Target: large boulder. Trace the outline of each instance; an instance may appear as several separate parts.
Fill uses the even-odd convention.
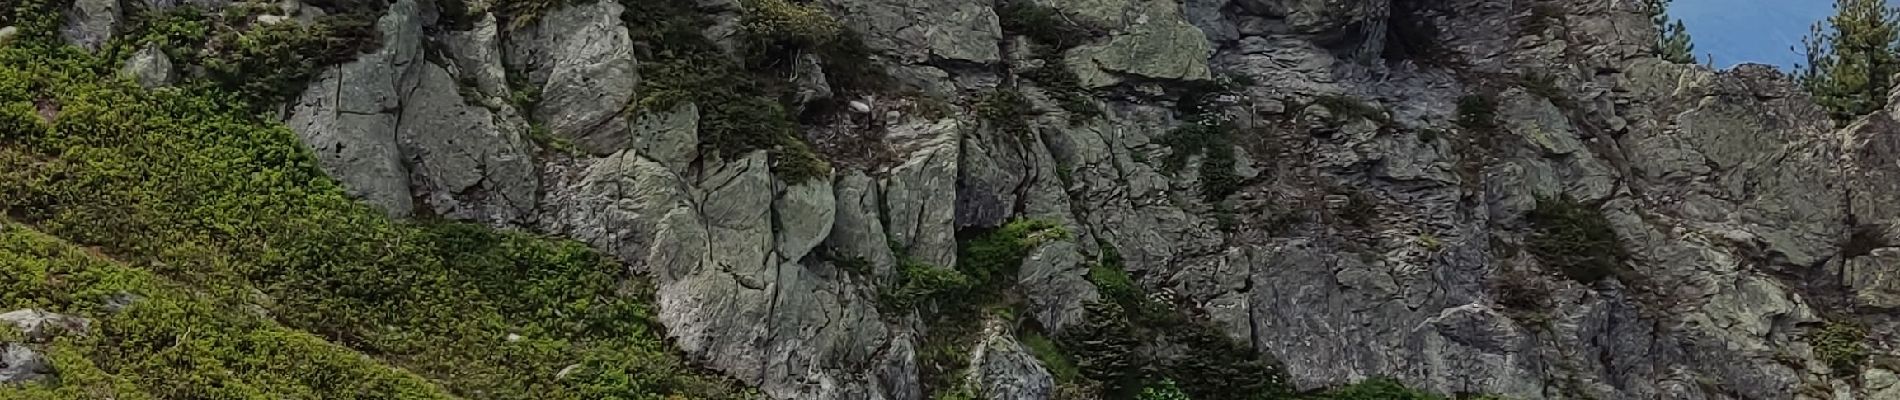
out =
[[[957,120],[913,123],[892,127],[888,137],[904,155],[900,164],[890,169],[882,185],[886,225],[891,243],[905,254],[899,255],[933,265],[948,267],[956,264],[955,211],[960,164],[959,141],[965,126]]]
[[[415,206],[410,188],[410,174],[397,139],[397,133],[402,97],[416,88],[421,64],[421,24],[415,0],[401,0],[394,3],[377,24],[384,44],[380,49],[360,56],[354,61],[324,69],[292,106],[286,122],[316,157],[319,165],[328,175],[339,181],[350,194],[394,217],[406,217],[414,212]]]

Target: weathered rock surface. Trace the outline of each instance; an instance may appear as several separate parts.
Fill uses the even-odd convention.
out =
[[[414,211],[408,170],[396,138],[402,98],[415,88],[420,68],[421,29],[414,0],[402,0],[393,4],[376,25],[382,34],[383,46],[379,50],[359,56],[356,61],[324,69],[292,107],[286,122],[312,151],[325,172],[342,183],[350,194],[394,217],[407,217]]]
[[[30,309],[23,309],[0,314],[0,321],[10,325],[24,336],[28,341],[45,341],[60,335],[85,335],[90,329],[91,321],[83,318]]]
[[[717,166],[697,178],[679,175],[666,166],[634,151],[625,151],[588,166],[577,181],[557,189],[550,199],[552,213],[543,226],[599,247],[658,278],[659,318],[683,350],[777,398],[917,398],[914,364],[901,348],[909,348],[909,337],[896,334],[879,314],[867,284],[828,262],[807,264],[814,249],[830,237],[840,214],[832,183],[821,181],[785,187],[770,174],[763,152]]]
[[[999,321],[989,321],[982,340],[975,348],[971,363],[974,369],[972,378],[978,391],[991,400],[1047,399],[1055,392],[1053,379],[1039,361],[1014,339]]]
[[[51,377],[55,372],[49,362],[39,353],[24,344],[16,343],[0,343],[0,385],[22,383],[45,380]]]
[[[97,51],[117,33],[124,17],[120,0],[74,0],[63,12],[64,24],[60,29],[59,36],[64,42],[91,51]]]
[[[484,73],[497,80],[501,65],[493,37],[483,37],[480,28],[472,32],[451,32],[452,64],[440,65],[423,58],[423,20],[414,0],[394,2],[378,23],[384,46],[351,62],[324,70],[293,106],[286,122],[316,154],[321,167],[355,196],[395,217],[409,217],[420,208],[434,216],[504,225],[531,222],[539,193],[538,166],[533,158],[534,148],[527,140],[528,126],[510,106],[498,101],[503,94],[464,89],[453,70],[480,82]],[[469,94],[485,95],[489,98],[464,98]]]
[[[560,7],[545,15],[525,31],[516,32],[509,39],[508,63],[517,69],[527,71],[528,84],[541,95],[533,112],[534,120],[544,122],[552,134],[569,139],[584,150],[597,155],[611,154],[623,148],[628,140],[629,119],[625,112],[632,102],[638,82],[632,41],[620,18],[624,7],[616,0],[601,0]]]
[[[1900,390],[1890,365],[1833,372],[1806,339],[1829,323],[1857,323],[1874,332],[1861,344],[1878,358],[1897,355],[1900,297],[1899,209],[1900,107],[1835,128],[1786,77],[1760,66],[1715,71],[1649,57],[1655,33],[1635,1],[1044,0],[1036,2],[1100,28],[1101,35],[1064,53],[1062,60],[1104,115],[1075,119],[1050,88],[1027,88],[1030,135],[1005,135],[967,109],[933,113],[890,104],[969,104],[973,94],[1039,81],[1008,74],[1024,70],[990,1],[825,0],[820,3],[862,39],[902,89],[942,99],[830,92],[832,60],[803,54],[789,79],[800,106],[850,94],[866,105],[837,126],[808,117],[805,128],[846,130],[880,158],[796,185],[771,174],[775,160],[764,151],[721,162],[701,157],[702,104],[630,112],[640,82],[634,57],[656,44],[635,43],[619,19],[624,7],[612,0],[571,4],[518,31],[500,29],[493,16],[478,17],[472,31],[438,33],[447,62],[425,61],[416,4],[404,0],[380,22],[385,48],[323,72],[288,118],[328,171],[359,197],[400,216],[422,209],[456,218],[528,226],[588,243],[658,281],[658,319],[687,354],[776,398],[922,399],[919,313],[875,306],[904,261],[956,269],[960,238],[1022,218],[1055,221],[1075,236],[1032,248],[1013,281],[1025,323],[1054,336],[1087,317],[1083,305],[1101,300],[1088,269],[1112,251],[1141,288],[1279,362],[1298,389],[1316,389],[1385,375],[1438,393],[1496,393],[1510,398],[1585,399],[1885,398]],[[1536,223],[1526,214],[1565,196],[1602,213],[1629,254],[1610,279],[1579,283],[1526,246]],[[1002,328],[978,339],[967,381],[992,398],[1046,399],[1056,392],[1047,372]],[[1214,117],[1232,126],[1234,194],[1212,199],[1201,191],[1207,149],[1180,149],[1169,135],[1189,120]],[[528,119],[579,145],[586,155],[536,157],[525,138]],[[718,16],[703,30],[730,50],[741,16],[733,1],[702,1],[700,11]],[[1195,115],[1177,108],[1183,82],[1242,83]],[[1460,99],[1475,95],[1495,99],[1495,131],[1461,124]],[[504,99],[522,91],[542,93],[536,109],[515,111]],[[1412,52],[1419,36],[1437,45],[1433,60]],[[1179,169],[1164,164],[1179,151],[1193,151]]]
[[[522,122],[505,119],[483,107],[472,105],[458,93],[457,84],[444,68],[433,64],[423,64],[416,87],[404,99],[396,134],[400,146],[413,175],[410,181],[421,202],[438,215],[456,219],[504,224],[528,219],[535,207],[538,188],[536,166],[531,155],[533,150],[524,137],[526,128]]]
[[[0,342],[0,385],[50,380],[56,378],[56,372],[52,364],[32,343],[46,344],[56,337],[69,335],[80,336],[88,334],[91,327],[91,320],[32,309],[22,309],[0,314],[0,323],[7,325],[0,328],[17,331],[25,342]]]
[[[1136,0],[1067,0],[1051,2],[1054,7],[1111,27],[1112,32],[1106,39],[1072,49],[1067,53],[1065,62],[1077,75],[1084,86],[1093,87],[1110,86],[1124,81],[1126,76],[1154,79],[1181,80],[1204,80],[1212,78],[1207,63],[1212,53],[1212,48],[1204,33],[1185,19],[1180,4],[1170,1]]]
[[[839,17],[848,26],[862,33],[866,45],[875,50],[889,54],[908,64],[924,64],[947,61],[978,63],[992,63],[1000,60],[999,42],[1002,36],[991,2],[976,0],[948,0],[923,2],[899,0],[825,0],[840,10]]]
[[[1065,241],[1049,241],[1034,250],[1023,260],[1018,283],[1028,298],[1028,308],[1040,325],[1049,332],[1059,334],[1066,325],[1083,320],[1085,312],[1084,306],[1092,302],[1100,301],[1101,297],[1094,284],[1087,280],[1089,267],[1073,242]]]
[[[150,45],[133,54],[120,71],[121,75],[129,77],[146,89],[168,85],[174,82],[177,78],[173,65],[168,56],[156,45]]]

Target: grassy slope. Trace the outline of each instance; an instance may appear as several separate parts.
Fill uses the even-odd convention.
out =
[[[98,337],[54,346],[64,365],[80,375],[95,366],[102,383],[73,379],[41,392],[105,387],[162,398],[431,398],[445,395],[496,399],[742,397],[742,388],[692,369],[666,348],[648,314],[644,297],[625,269],[575,243],[458,224],[396,223],[351,200],[321,172],[287,127],[251,113],[242,96],[204,83],[149,92],[111,75],[117,64],[66,48],[18,42],[0,50],[0,209],[14,221],[122,260],[124,264],[82,261],[67,251],[23,251],[59,247],[48,239],[8,228],[12,255],[60,273],[6,267],[0,309],[37,308],[101,319]],[[124,290],[152,298],[121,316],[100,313],[102,295]],[[343,351],[340,345],[367,355],[397,370]],[[3,388],[0,397],[17,396],[16,388]]]

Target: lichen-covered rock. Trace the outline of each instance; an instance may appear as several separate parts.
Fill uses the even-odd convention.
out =
[[[149,45],[130,56],[120,71],[121,75],[129,77],[146,89],[168,85],[177,79],[172,62],[168,56],[156,45]]]
[[[840,211],[832,184],[821,181],[783,187],[771,174],[763,151],[719,165],[694,180],[632,150],[587,165],[576,181],[555,189],[543,227],[586,242],[657,277],[658,319],[685,352],[706,361],[707,365],[762,389],[774,398],[908,398],[893,393],[915,392],[914,364],[894,358],[894,348],[908,348],[908,337],[895,334],[880,315],[865,284],[831,265],[807,264],[814,249],[831,236]]]
[[[510,41],[508,62],[519,70],[525,71],[531,88],[515,88],[519,90],[536,90],[540,97],[533,112],[534,119],[545,124],[552,134],[571,140],[582,149],[597,155],[611,154],[623,148],[628,140],[629,119],[625,111],[632,103],[638,82],[637,68],[632,41],[620,18],[625,7],[615,0],[600,0],[592,2],[582,2],[554,9],[525,30],[515,32]]]
[[[0,321],[10,325],[30,341],[44,342],[60,335],[85,335],[90,331],[91,321],[83,318],[31,309],[22,309],[0,314]]]
[[[97,51],[111,39],[120,28],[123,16],[120,0],[75,0],[63,11],[64,23],[58,35],[66,43],[91,51]]]
[[[55,373],[50,363],[40,353],[22,343],[0,343],[0,385],[17,384],[51,379]]]
[[[849,263],[863,262],[869,271],[875,277],[889,277],[897,263],[897,254],[893,254],[882,220],[882,202],[877,181],[860,173],[852,173],[839,178],[835,185],[836,219],[830,234],[825,239],[825,246],[835,252],[833,256],[846,258]]]
[[[1583,150],[1582,142],[1578,138],[1567,117],[1550,100],[1519,90],[1513,90],[1500,96],[1498,100],[1498,118],[1504,122],[1504,128],[1536,146],[1548,155],[1554,156],[1571,154]]]

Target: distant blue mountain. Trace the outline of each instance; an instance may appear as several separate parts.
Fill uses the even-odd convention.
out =
[[[1670,11],[1672,16],[1683,20],[1695,40],[1697,58],[1706,61],[1713,56],[1715,66],[1727,68],[1741,63],[1757,63],[1774,65],[1787,69],[1806,60],[1797,48],[1812,24],[1832,14],[1833,0],[1675,0]]]

